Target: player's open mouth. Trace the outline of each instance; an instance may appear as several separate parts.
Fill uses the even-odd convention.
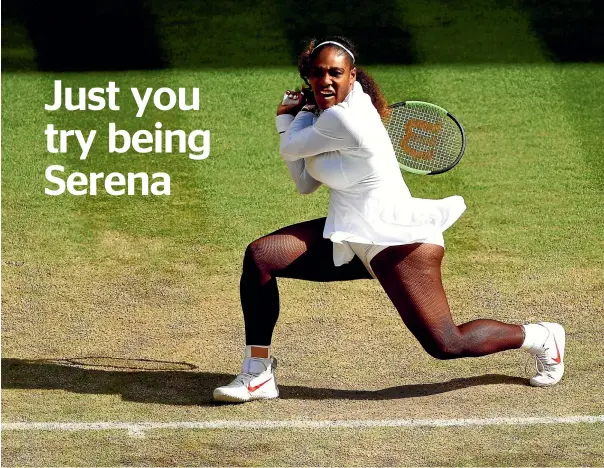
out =
[[[331,91],[320,91],[320,95],[325,99],[327,99],[335,97],[335,92]]]

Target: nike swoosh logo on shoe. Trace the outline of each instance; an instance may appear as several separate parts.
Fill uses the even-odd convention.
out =
[[[558,364],[562,363],[561,362],[561,357],[557,344],[557,342],[554,336],[554,340],[556,348],[557,353],[557,357],[553,358],[554,359],[552,360]]]
[[[248,386],[247,388],[249,392],[253,392],[257,390],[264,385],[269,382],[272,378],[272,377],[258,385],[254,386],[253,387],[248,384]]]

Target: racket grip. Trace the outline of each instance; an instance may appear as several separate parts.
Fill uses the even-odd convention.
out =
[[[284,105],[288,105],[297,104],[299,103],[302,96],[300,93],[300,99],[294,99],[290,97],[287,93],[285,93],[283,98],[282,103]]]

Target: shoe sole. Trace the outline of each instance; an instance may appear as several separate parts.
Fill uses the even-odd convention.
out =
[[[278,398],[279,394],[273,396],[269,395],[254,397],[243,398],[232,395],[224,394],[218,394],[214,393],[213,398],[215,401],[231,403],[243,403],[251,401],[260,400],[265,400],[274,399]]]
[[[534,387],[542,387],[540,388],[554,386],[560,382],[561,381],[564,374],[564,367],[562,370],[562,375],[559,379],[554,382],[545,382],[543,383],[538,381],[534,381],[533,378],[530,381],[530,385]],[[565,364],[560,364],[563,365]]]

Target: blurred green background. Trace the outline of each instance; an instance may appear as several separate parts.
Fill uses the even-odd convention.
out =
[[[344,34],[357,43],[362,64],[459,63],[521,63],[546,61],[565,62],[601,62],[604,58],[604,37],[602,33],[603,5],[598,0],[473,0],[469,2],[385,0],[364,1],[232,0],[222,1],[164,0],[57,0],[49,2],[7,0],[2,3],[2,57],[4,71],[28,70],[65,71],[183,68],[259,67],[292,65],[309,37]],[[527,34],[540,43],[546,55],[537,54],[524,43]]]

